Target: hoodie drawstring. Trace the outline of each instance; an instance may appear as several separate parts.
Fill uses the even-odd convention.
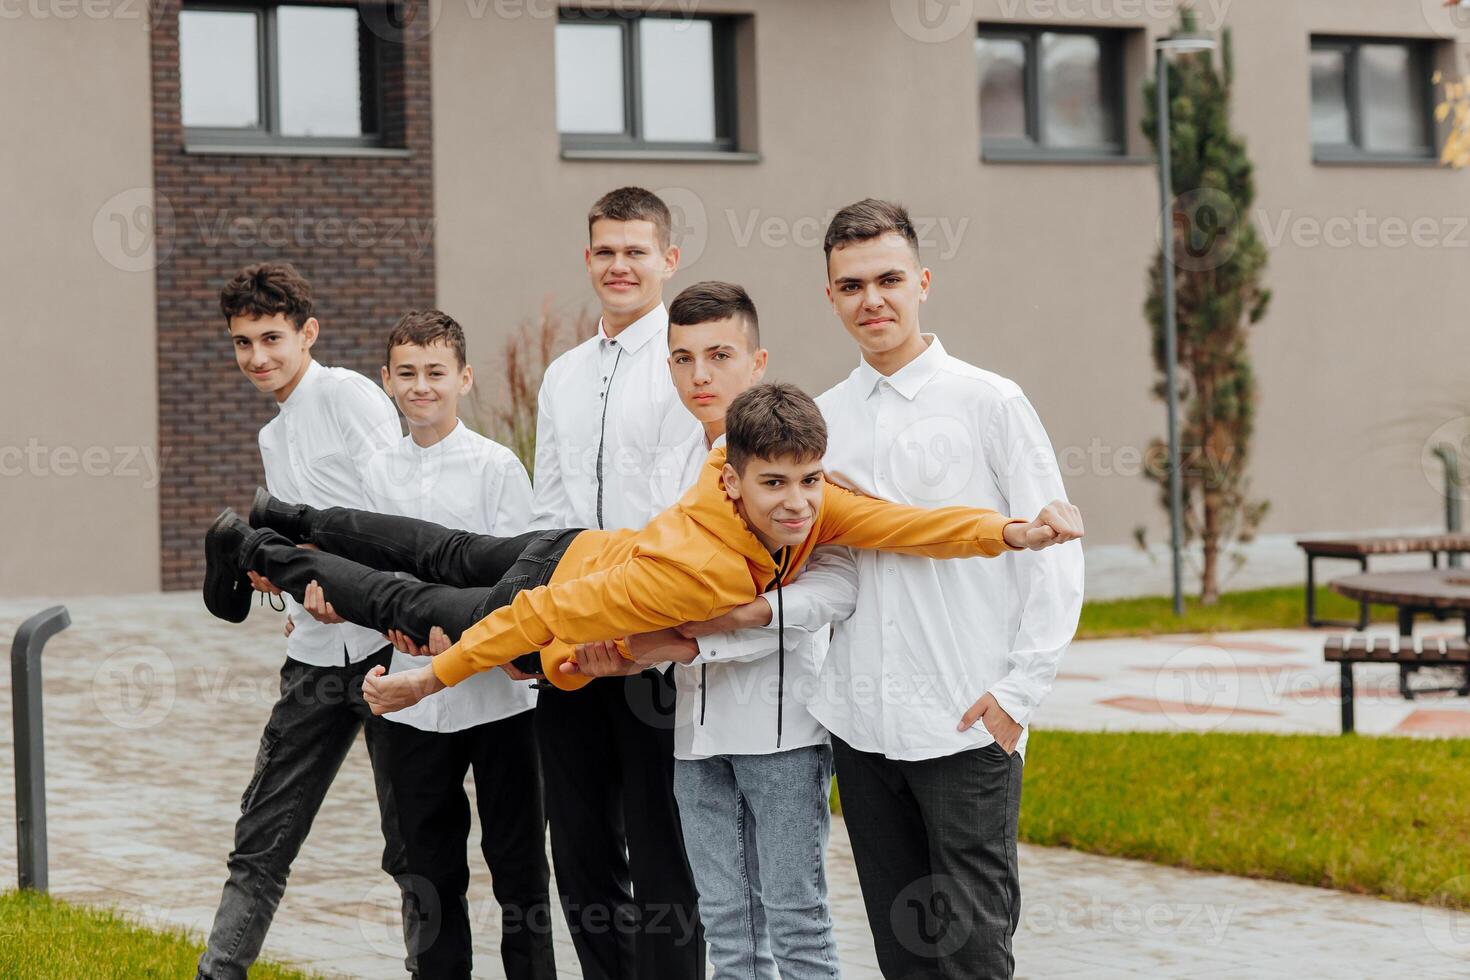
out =
[[[784,600],[782,589],[781,575],[778,574],[776,583],[778,602],[778,697],[777,738],[776,747],[780,750],[782,737],[784,698],[784,657],[785,653],[784,638]]]

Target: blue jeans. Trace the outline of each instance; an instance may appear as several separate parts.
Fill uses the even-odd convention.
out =
[[[830,828],[828,801],[832,764],[831,747],[819,744],[767,755],[723,755],[700,760],[675,760],[675,788],[687,854],[699,894],[699,908],[716,980],[826,980],[840,976],[827,895],[824,855]]]

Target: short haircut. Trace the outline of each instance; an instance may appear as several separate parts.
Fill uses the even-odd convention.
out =
[[[667,307],[670,326],[690,326],[730,318],[738,318],[744,326],[749,349],[753,352],[759,349],[760,341],[758,318],[755,306],[744,288],[736,284],[718,281],[703,281],[684,288]]]
[[[841,208],[831,219],[824,238],[824,254],[828,261],[833,250],[848,244],[870,240],[891,232],[901,234],[918,258],[918,238],[911,219],[906,209],[900,204],[869,198]]]
[[[227,326],[233,317],[266,318],[283,313],[299,331],[313,314],[312,286],[291,264],[284,262],[262,262],[246,266],[223,286],[220,295],[220,309]]]
[[[398,345],[412,345],[426,347],[436,343],[443,343],[452,349],[460,369],[466,365],[466,343],[464,333],[459,323],[446,313],[438,310],[411,311],[402,316],[389,334],[385,356],[385,364],[391,363],[391,351]]]
[[[813,400],[799,388],[789,383],[766,383],[752,386],[731,402],[725,416],[727,460],[740,474],[751,458],[768,459],[788,458],[820,460],[826,453],[827,431],[823,416]]]
[[[637,187],[622,187],[604,194],[592,207],[588,214],[589,237],[593,225],[596,221],[604,219],[622,222],[640,220],[645,220],[654,224],[658,245],[667,250],[671,241],[672,219],[668,208],[664,201],[650,191]]]

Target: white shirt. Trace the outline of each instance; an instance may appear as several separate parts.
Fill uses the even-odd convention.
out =
[[[774,614],[768,627],[723,632],[697,639],[699,652],[689,665],[675,665],[675,759],[693,760],[732,754],[767,754],[828,742],[827,732],[807,710],[829,642],[827,622],[804,625],[784,624],[784,678],[779,656],[781,618],[776,614],[782,599],[773,591],[767,595]],[[821,606],[840,618],[850,614],[856,597],[855,568],[846,548],[820,548],[814,554],[798,579],[823,597]],[[669,505],[695,483],[709,451],[702,432],[674,457],[682,462],[664,468],[678,476],[662,485]],[[722,436],[713,445],[725,444]]]
[[[345,368],[325,367],[312,360],[293,392],[279,406],[279,414],[259,431],[259,445],[269,493],[283,501],[321,508],[336,506],[366,509],[364,466],[376,452],[398,441],[401,431],[396,410],[381,388],[364,376]],[[351,623],[324,624],[311,617],[291,596],[284,597],[294,628],[287,641],[287,655],[297,661],[318,666],[341,666],[362,660],[388,643],[377,631]]]
[[[657,501],[657,464],[700,431],[699,424],[678,399],[667,365],[667,310],[660,305],[610,339],[600,322],[597,334],[557,358],[546,370],[538,398],[537,447],[534,480],[533,528],[640,528],[665,505]]]
[[[1035,552],[1009,553],[998,558],[940,560],[855,549],[857,612],[837,624],[811,711],[829,730],[855,748],[899,760],[938,758],[994,742],[982,723],[956,732],[961,715],[987,691],[1023,727],[1052,685],[1058,662],[1074,634],[1082,603],[1083,559],[1080,541]],[[969,505],[1028,518],[1065,493],[1051,444],[1032,406],[1014,382],[949,356],[938,339],[926,335],[928,349],[888,379],[865,362],[817,400],[829,428],[829,449],[823,461],[830,479],[867,495],[920,506]],[[788,620],[806,624],[829,615],[828,599],[798,581],[784,591]]]
[[[413,517],[456,529],[507,537],[524,532],[531,510],[531,483],[521,462],[509,448],[476,433],[460,422],[450,434],[431,447],[421,447],[408,435],[373,457],[367,467],[366,478],[370,509],[380,513]],[[426,697],[414,706],[384,715],[389,719],[426,731],[453,732],[513,716],[534,707],[537,695],[529,685],[516,683],[502,670],[481,671],[459,684]],[[427,661],[394,650],[390,672],[420,667]]]

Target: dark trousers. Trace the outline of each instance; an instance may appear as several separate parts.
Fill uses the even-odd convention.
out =
[[[543,689],[535,713],[558,888],[585,978],[592,980],[695,980],[704,976],[705,952],[697,915],[697,896],[684,852],[673,787],[673,677],[648,671],[635,677],[603,679],[574,692]],[[300,600],[314,578],[341,617],[382,630],[398,628],[423,643],[431,626],[441,626],[452,640],[522,589],[546,583],[578,530],[565,529],[501,538],[452,530],[414,519],[336,508],[312,511],[310,532],[319,550],[298,548],[274,532],[257,532],[246,546],[247,565]],[[405,571],[425,581],[411,582],[388,573]]]
[[[578,529],[539,531],[505,538],[448,529],[430,522],[341,508],[314,511],[311,530],[316,549],[300,548],[271,530],[253,532],[244,548],[244,564],[302,602],[308,583],[316,580],[339,616],[379,631],[400,629],[422,644],[433,626],[440,626],[452,640],[495,609],[510,602],[517,591],[546,583]],[[408,572],[422,581],[399,578],[393,572]]]
[[[853,748],[833,736],[834,754],[842,805],[880,968],[886,980],[987,980],[1014,976],[1012,937],[1019,923],[1020,897],[1016,842],[1022,779],[1022,760],[993,744],[939,759],[900,762]]]
[[[577,691],[542,689],[534,715],[543,764],[553,860],[558,889],[584,978],[591,980],[697,980],[705,975],[705,948],[697,908],[697,894],[685,852],[673,787],[673,674],[647,671],[631,677],[601,679]]]
[[[501,974],[509,980],[556,980],[552,941],[548,867],[545,856],[545,822],[532,712],[525,712],[454,733],[425,732],[406,724],[388,723],[389,770],[407,854],[407,867],[419,900],[408,947],[417,953],[419,974],[427,980],[469,980],[472,964],[471,924],[466,896],[470,873],[465,853],[472,819],[463,780],[473,771],[481,833],[481,851],[490,872],[493,894],[501,909]]]
[[[289,872],[339,767],[362,729],[374,773],[385,845],[381,867],[397,881],[404,892],[405,920],[409,921],[411,889],[387,763],[389,722],[373,715],[361,696],[362,676],[374,666],[389,664],[391,649],[387,647],[358,663],[339,667],[318,667],[287,659],[281,669],[280,696],[263,731],[252,777],[243,794],[233,849],[227,860],[228,876],[198,972],[211,980],[243,980],[259,953],[285,888]],[[411,955],[405,964],[411,973],[415,966]]]

